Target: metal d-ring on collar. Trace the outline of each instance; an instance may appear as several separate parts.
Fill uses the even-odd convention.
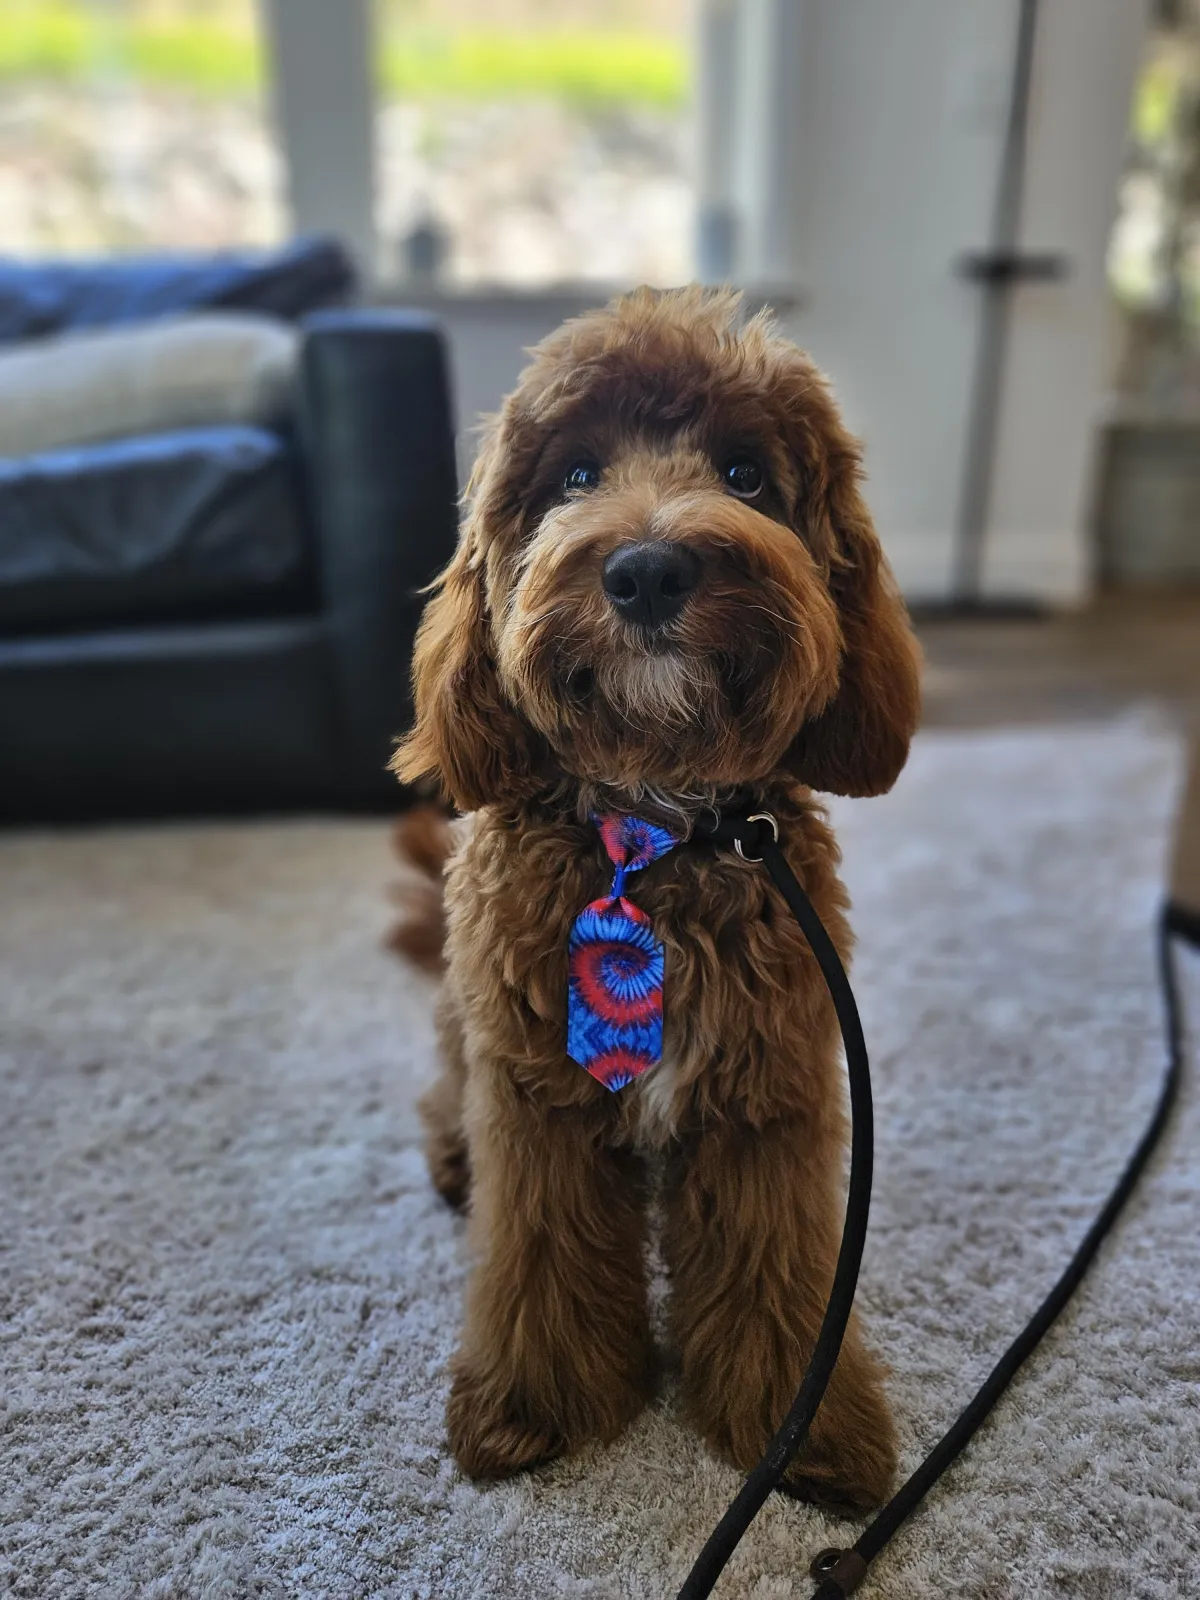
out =
[[[690,842],[733,848],[740,859],[750,865],[765,862],[767,853],[782,854],[777,850],[782,832],[775,816],[767,812],[744,814],[736,810],[723,811],[713,805],[696,817]],[[762,823],[770,828],[770,839],[766,835]]]
[[[771,813],[755,813],[747,816],[744,820],[747,824],[759,822],[767,822],[772,830],[772,842],[777,845],[780,837],[779,827],[776,819]],[[763,860],[762,856],[747,856],[744,850],[741,838],[737,836],[734,840],[735,851],[742,860],[749,863],[759,863]]]

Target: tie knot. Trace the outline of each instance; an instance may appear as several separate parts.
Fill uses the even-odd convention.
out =
[[[617,871],[618,879],[623,883],[625,874],[639,870],[671,850],[678,841],[667,829],[640,818],[623,814],[610,813],[595,818],[605,850]]]

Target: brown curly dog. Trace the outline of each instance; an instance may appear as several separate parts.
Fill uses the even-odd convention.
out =
[[[486,437],[461,542],[422,621],[415,657],[416,720],[393,765],[406,782],[434,779],[462,812],[445,874],[445,980],[439,1008],[444,1074],[423,1102],[433,1183],[456,1205],[469,1197],[474,1264],[446,1419],[459,1464],[476,1478],[514,1473],[594,1439],[613,1439],[645,1403],[654,1381],[645,1242],[650,1169],[659,1173],[670,1319],[686,1413],[713,1449],[743,1469],[754,1464],[795,1395],[822,1317],[839,1243],[846,1134],[837,1025],[815,962],[762,869],[714,847],[687,843],[639,873],[633,893],[666,948],[665,1033],[662,1063],[613,1094],[565,1054],[568,936],[574,919],[613,875],[591,815],[625,811],[683,832],[704,806],[747,800],[778,818],[788,857],[845,959],[852,947],[835,842],[813,790],[865,796],[887,791],[903,765],[919,714],[918,653],[859,490],[859,453],[813,363],[758,317],[739,329],[736,295],[692,289],[658,294],[642,289],[559,330],[541,344]],[[896,1441],[878,1364],[852,1322],[831,1384],[788,1485],[800,1495],[855,1508],[881,1499],[895,1470]],[[410,853],[434,868],[441,853],[428,816],[410,827]]]

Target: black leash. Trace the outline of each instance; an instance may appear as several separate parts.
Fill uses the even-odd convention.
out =
[[[791,1410],[700,1553],[678,1595],[678,1600],[700,1600],[709,1594],[741,1538],[802,1445],[834,1369],[854,1297],[868,1221],[873,1150],[873,1118],[868,1056],[854,997],[838,954],[808,897],[779,848],[777,823],[766,813],[718,816],[712,826],[697,825],[696,835],[735,848],[745,861],[762,861],[816,956],[836,1011],[846,1056],[852,1117],[851,1161],[846,1216],[830,1299],[810,1362]],[[948,1431],[850,1549],[825,1549],[814,1558],[810,1570],[819,1583],[811,1600],[843,1600],[857,1589],[875,1558],[963,1450],[1075,1291],[1121,1212],[1161,1138],[1178,1096],[1183,1070],[1183,1021],[1173,941],[1180,938],[1200,947],[1200,915],[1168,901],[1159,917],[1158,958],[1165,1013],[1167,1064],[1154,1113],[1112,1192],[1059,1279]]]
[[[846,1055],[852,1118],[851,1155],[846,1214],[830,1297],[814,1349],[795,1401],[761,1459],[710,1536],[678,1594],[678,1600],[697,1600],[708,1595],[745,1531],[803,1443],[833,1372],[853,1302],[868,1224],[873,1162],[873,1113],[868,1055],[856,1003],[844,968],[829,935],[778,846],[778,824],[764,812],[744,817],[721,816],[710,829],[699,825],[696,832],[718,844],[732,844],[745,861],[762,861],[787,903],[817,959],[836,1011]]]

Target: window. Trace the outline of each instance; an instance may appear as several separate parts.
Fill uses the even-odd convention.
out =
[[[689,103],[690,0],[374,0],[379,85],[377,218],[385,278],[432,271],[454,284],[534,286],[568,282],[680,282],[691,276],[692,196]]]
[[[0,249],[17,255],[94,254],[157,248],[204,249],[275,243],[285,232],[280,164],[264,106],[265,73],[255,0],[0,0]]]
[[[1159,26],[1151,33],[1135,96],[1129,155],[1120,191],[1119,215],[1109,250],[1109,274],[1117,299],[1125,312],[1125,348],[1119,385],[1125,391],[1170,405],[1200,406],[1200,0],[1161,0]]]

